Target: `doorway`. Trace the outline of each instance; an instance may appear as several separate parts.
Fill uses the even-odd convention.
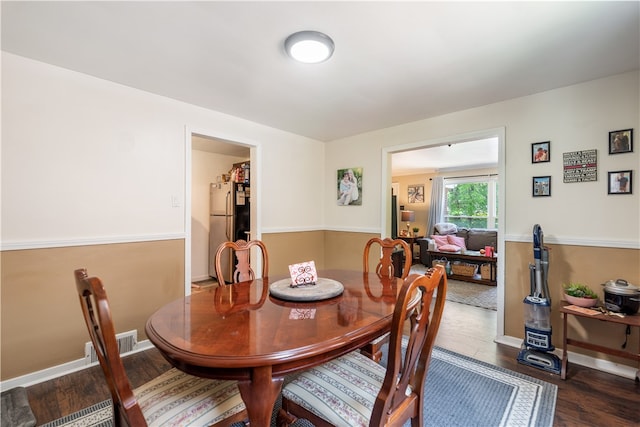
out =
[[[210,184],[230,179],[229,174],[234,164],[249,161],[254,167],[257,162],[255,146],[240,142],[216,137],[209,134],[198,132],[187,132],[186,150],[185,229],[185,295],[191,294],[191,282],[199,282],[211,279],[209,275],[209,259],[212,255],[209,248],[210,206]],[[249,221],[252,227],[251,237],[259,235],[256,219],[256,203],[250,203]],[[252,172],[249,176],[249,184],[252,188],[249,196],[252,201],[258,200],[256,194],[259,190],[256,175]]]
[[[382,203],[381,217],[382,221],[381,229],[385,231],[385,235],[390,235],[391,229],[390,212],[391,202],[388,190],[392,184],[393,178],[392,172],[394,168],[393,159],[396,154],[403,154],[425,149],[449,147],[465,143],[472,145],[471,141],[477,141],[496,138],[498,142],[497,162],[498,178],[498,200],[502,202],[498,204],[498,218],[502,219],[498,224],[498,253],[504,253],[504,228],[505,208],[504,204],[506,187],[504,174],[505,168],[505,128],[496,128],[486,130],[450,136],[391,147],[383,148],[382,159],[382,167],[383,177],[387,177],[383,182],[383,193],[386,197],[386,203]],[[497,273],[497,318],[496,333],[498,337],[504,335],[504,262],[498,262]],[[455,171],[456,167],[450,167],[448,171]],[[440,173],[444,171],[437,170],[430,173]],[[411,183],[428,185],[428,182],[422,183]]]

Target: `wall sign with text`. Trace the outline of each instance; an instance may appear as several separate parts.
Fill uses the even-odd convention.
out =
[[[563,182],[567,183],[580,182],[597,181],[597,152],[596,148],[591,150],[587,150],[563,153],[563,166],[564,178]]]

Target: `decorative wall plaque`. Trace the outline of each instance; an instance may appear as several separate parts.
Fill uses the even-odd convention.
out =
[[[564,178],[563,182],[567,183],[580,182],[597,181],[597,152],[596,148],[591,150],[587,150],[563,153],[563,166]]]

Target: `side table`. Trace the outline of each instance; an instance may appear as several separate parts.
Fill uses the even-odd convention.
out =
[[[567,364],[568,362],[567,345],[571,345],[632,360],[638,362],[638,370],[636,371],[635,382],[640,381],[640,341],[637,352],[615,349],[568,337],[567,332],[567,320],[569,316],[573,316],[598,320],[638,328],[638,335],[640,339],[640,315],[627,315],[623,318],[602,313],[594,314],[589,314],[589,312],[584,310],[570,308],[575,307],[563,302],[560,311],[563,315],[563,350],[561,374],[561,379],[566,379]]]
[[[409,244],[411,249],[412,259],[412,265],[414,264],[418,264],[420,263],[420,259],[419,255],[417,256],[414,255],[414,244],[416,243],[417,239],[424,237],[422,236],[411,237],[403,236],[398,236],[399,239],[403,240]]]

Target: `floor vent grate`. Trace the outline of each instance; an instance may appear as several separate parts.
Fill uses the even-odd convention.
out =
[[[119,354],[123,355],[136,349],[137,343],[137,330],[134,330],[122,333],[116,335],[117,342],[119,350]],[[86,342],[85,345],[85,365],[88,365],[99,362],[95,348],[92,342]]]

